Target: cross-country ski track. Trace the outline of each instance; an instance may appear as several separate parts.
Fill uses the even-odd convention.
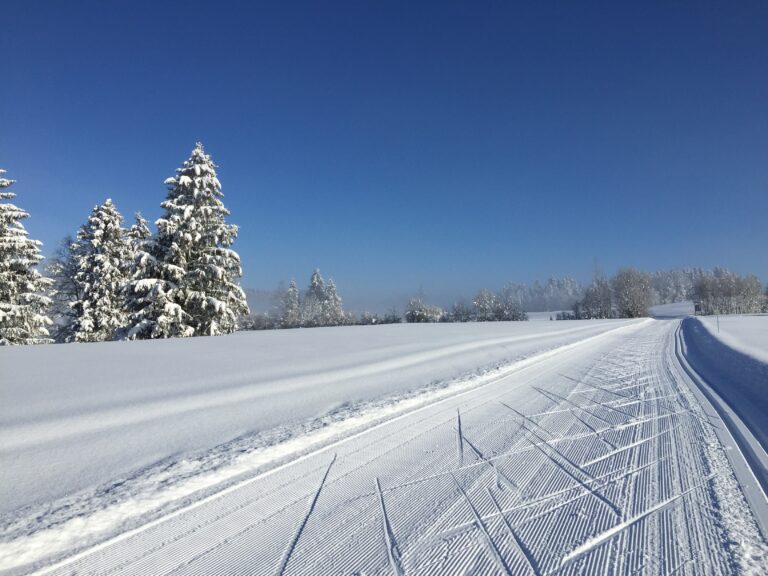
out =
[[[765,525],[765,495],[757,489],[750,468],[744,464],[723,423],[708,404],[679,360],[678,320],[651,320],[613,330],[529,359],[498,378],[398,416],[326,446],[61,561],[38,570],[39,574],[169,575],[256,574],[322,575],[327,574],[692,574],[766,574],[768,552],[758,519]]]

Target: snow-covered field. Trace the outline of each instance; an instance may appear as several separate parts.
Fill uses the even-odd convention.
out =
[[[628,322],[498,323],[378,326],[239,333],[228,337],[127,343],[123,342],[0,349],[0,378],[3,400],[0,410],[0,484],[3,540],[76,519],[82,524],[76,533],[78,544],[100,537],[245,472],[252,472],[356,428],[481,381],[482,374],[521,358],[613,329]],[[63,549],[67,540],[57,540]]]
[[[768,314],[748,315],[699,316],[698,320],[704,325],[713,336],[728,346],[763,362],[768,364]]]
[[[674,354],[677,322],[649,320],[359,327],[251,333],[213,339],[0,349],[0,378],[4,400],[0,420],[3,509],[0,568],[13,575],[63,559],[47,572],[59,574],[280,574],[380,573],[639,574],[761,573],[768,558],[765,541],[743,492],[750,479],[732,464],[734,451],[717,433],[723,423],[700,402]]]

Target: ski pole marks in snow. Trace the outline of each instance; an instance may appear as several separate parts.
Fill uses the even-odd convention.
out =
[[[334,454],[319,484],[316,492],[311,500],[306,513],[301,523],[298,527],[295,535],[286,548],[281,562],[276,571],[277,576],[282,576],[289,561],[292,553],[314,509],[323,487],[330,472],[331,468],[336,460],[338,454]]]
[[[665,508],[692,491],[705,483],[703,483],[687,490],[687,491],[672,497],[651,507],[651,508],[633,517],[623,521],[581,545],[568,554],[562,559],[561,566],[564,566],[602,545],[621,532],[654,513],[659,511]],[[708,482],[715,475],[711,475],[705,482]]]
[[[404,573],[400,564],[400,553],[396,546],[390,525],[388,520],[380,484],[379,478],[375,477],[375,483],[376,491],[380,506],[382,517],[383,527],[387,549],[388,558],[392,569],[396,576],[403,576]]]

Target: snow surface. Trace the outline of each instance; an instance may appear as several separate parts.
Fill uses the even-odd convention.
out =
[[[488,368],[612,329],[627,322],[499,323],[368,326],[238,333],[225,337],[139,342],[114,342],[0,349],[0,469],[0,513],[7,514],[26,506],[39,506],[86,490],[107,489],[112,481],[123,483],[153,466],[169,466],[226,443],[250,444],[255,434],[268,433],[274,437],[268,443],[296,435],[294,428],[323,425],[312,420],[348,416],[358,404],[393,395],[400,395]]]
[[[714,432],[722,423],[701,408],[677,362],[674,343],[679,322],[646,320],[576,341],[457,385],[458,390],[344,436],[262,472],[243,477],[217,493],[190,496],[188,505],[165,513],[90,549],[95,524],[115,521],[108,508],[96,509],[39,531],[11,527],[0,540],[0,564],[10,574],[28,571],[30,562],[81,546],[87,549],[43,571],[52,574],[283,574],[452,574],[703,574],[764,573],[768,553],[726,450]],[[434,374],[473,341],[444,341],[448,333],[475,332],[475,340],[501,340],[501,334],[483,333],[494,325],[455,325],[445,334],[440,326],[400,327]],[[367,332],[343,328],[314,331],[331,340],[336,329],[351,346]],[[365,415],[366,409],[305,435],[291,436],[286,442],[294,442]],[[506,344],[511,354],[533,343],[529,338]],[[518,325],[521,333],[551,326],[543,322]],[[429,336],[444,343],[439,352],[424,345]],[[184,485],[173,475],[171,489]],[[342,379],[324,392],[329,396]]]
[[[768,364],[738,349],[739,347],[760,352],[759,343],[765,336],[760,329],[768,331],[768,316],[739,317],[723,316],[721,320],[721,333],[717,334],[716,319],[698,317],[685,319],[681,324],[686,347],[686,357],[692,366],[713,390],[739,415],[762,445],[764,450],[768,449]],[[744,343],[750,333],[753,337],[748,347]],[[726,344],[725,334],[736,345]],[[712,324],[716,327],[712,333]]]
[[[559,311],[537,311],[533,312],[526,312],[529,321],[555,321],[556,318]]]
[[[663,304],[652,306],[649,311],[652,317],[659,318],[682,318],[694,314],[694,305],[692,301],[684,301],[667,304]]]
[[[696,318],[707,328],[711,335],[730,347],[762,362],[768,364],[768,314],[755,314],[751,315],[700,316]]]

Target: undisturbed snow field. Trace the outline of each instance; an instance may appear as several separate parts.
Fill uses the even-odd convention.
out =
[[[697,318],[708,330],[713,336],[728,346],[736,350],[754,358],[764,363],[768,363],[768,314],[748,315],[701,316]]]

